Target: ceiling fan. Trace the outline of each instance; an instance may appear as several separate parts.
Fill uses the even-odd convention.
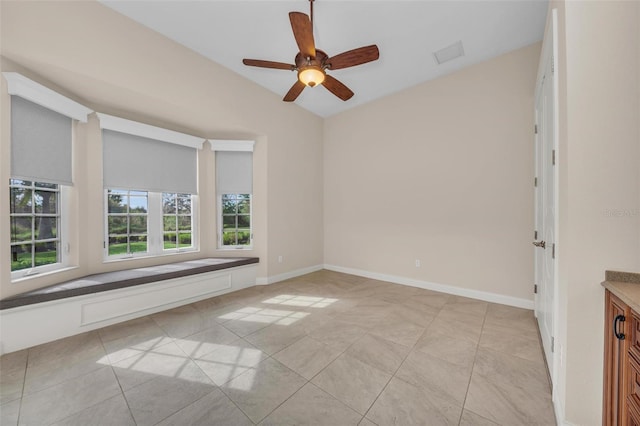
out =
[[[362,47],[344,52],[330,58],[323,50],[316,49],[313,34],[313,0],[310,0],[310,16],[300,12],[290,12],[289,16],[295,40],[300,50],[295,57],[295,65],[286,63],[252,59],[243,59],[243,64],[250,66],[297,71],[298,79],[282,100],[288,102],[294,101],[306,86],[313,87],[320,84],[336,96],[344,101],[350,99],[354,94],[348,87],[330,75],[326,71],[346,68],[377,60],[379,56],[379,51],[376,45]]]

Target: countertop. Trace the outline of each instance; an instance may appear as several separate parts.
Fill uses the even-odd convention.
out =
[[[633,310],[640,313],[640,273],[636,273],[612,271],[605,271],[605,281],[601,284],[609,291],[619,298]]]

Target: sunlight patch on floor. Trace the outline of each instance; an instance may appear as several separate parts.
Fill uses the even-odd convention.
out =
[[[324,308],[339,300],[334,298],[329,298],[306,296],[287,295],[283,294],[263,301],[262,303],[305,307]]]

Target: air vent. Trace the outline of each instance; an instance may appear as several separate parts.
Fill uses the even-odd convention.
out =
[[[464,56],[464,51],[463,46],[461,40],[455,43],[438,51],[434,52],[434,56],[438,64],[442,64],[446,62],[462,56]]]

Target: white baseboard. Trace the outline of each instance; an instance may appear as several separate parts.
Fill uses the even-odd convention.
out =
[[[273,276],[267,277],[260,277],[256,279],[256,285],[266,285],[271,284],[293,278],[314,272],[324,269],[324,265],[316,265],[309,267],[295,270]]]
[[[373,272],[357,269],[325,264],[324,269],[384,281],[450,294],[460,296],[516,307],[533,310],[535,301],[487,292],[448,285],[430,282],[404,277]]]
[[[252,286],[256,283],[257,265],[247,265],[238,267],[119,289],[0,310],[0,354],[12,352],[103,327],[165,310]]]

